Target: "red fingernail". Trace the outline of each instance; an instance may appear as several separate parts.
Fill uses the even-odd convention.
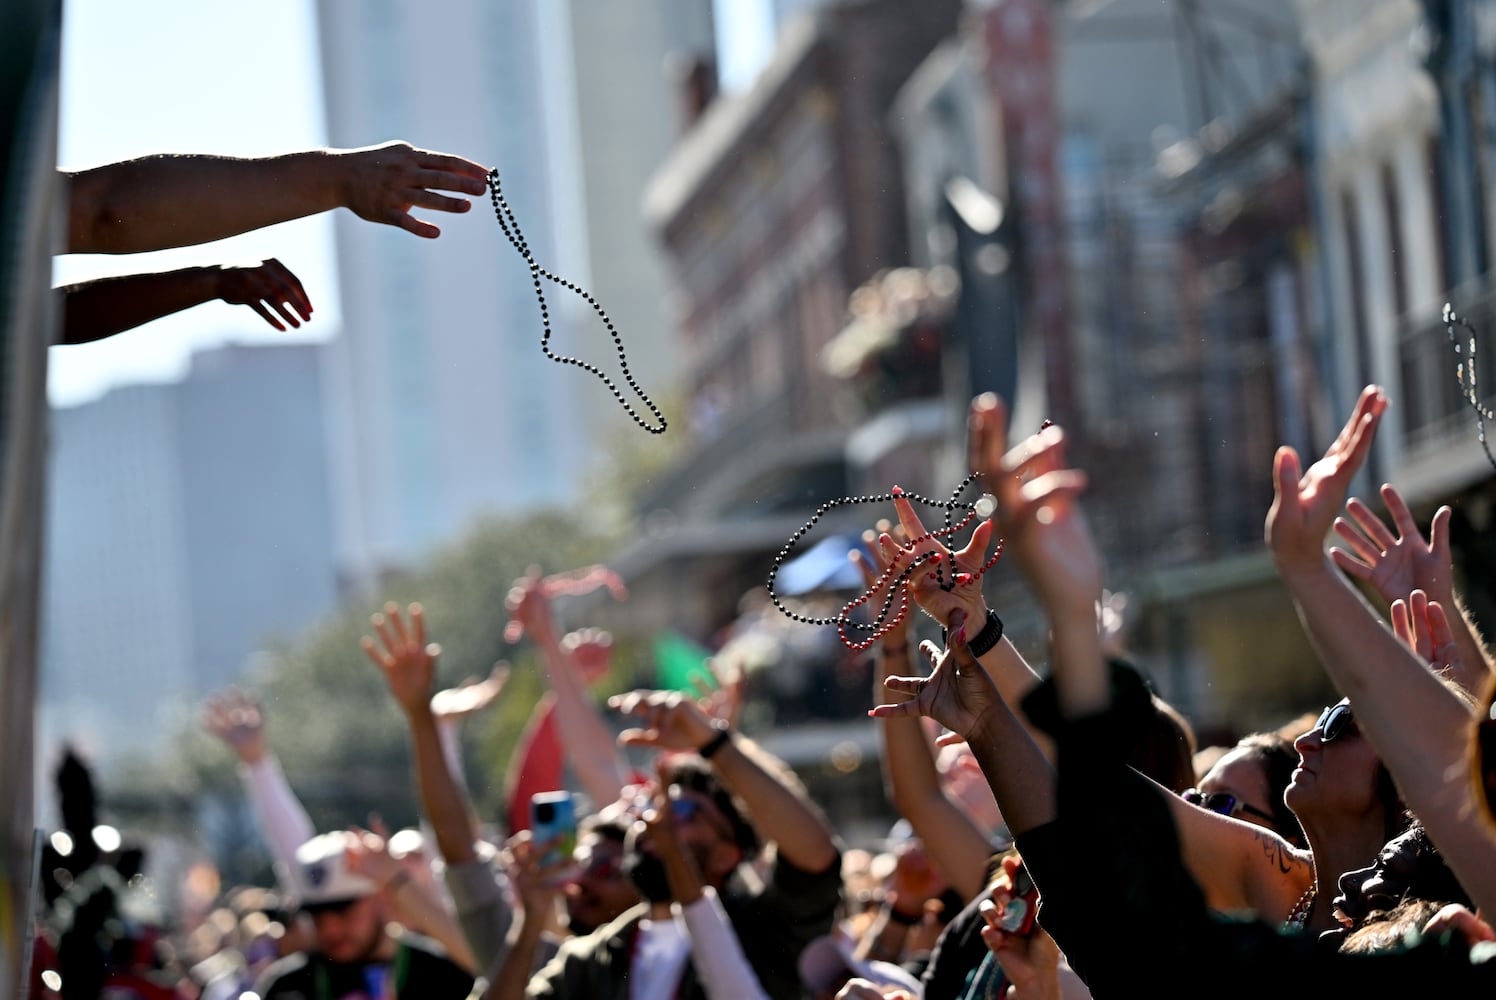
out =
[[[895,496],[900,496],[904,494],[900,486],[896,485],[891,488],[891,494]]]
[[[963,624],[953,633],[952,638],[953,642],[960,644],[964,644],[966,640],[965,635],[965,628]]]
[[[933,563],[939,563],[943,558],[942,554],[937,552],[931,557],[930,561],[933,565]]]
[[[965,585],[971,583],[973,578],[971,574],[965,572],[956,574],[956,584]]]

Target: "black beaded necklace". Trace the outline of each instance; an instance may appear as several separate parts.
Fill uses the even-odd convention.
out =
[[[1487,437],[1486,420],[1496,421],[1496,414],[1480,402],[1477,387],[1476,358],[1476,330],[1470,322],[1457,314],[1450,303],[1445,303],[1443,310],[1443,319],[1449,339],[1459,360],[1456,366],[1456,375],[1462,397],[1475,412],[1479,441],[1490,464],[1496,469],[1496,457],[1492,453]],[[1468,353],[1455,332],[1455,326],[1461,327],[1467,335]]]
[[[488,178],[492,203],[498,223],[511,244],[529,266],[543,324],[541,347],[544,355],[554,361],[579,367],[600,379],[638,426],[652,434],[664,434],[667,425],[661,410],[640,387],[632,375],[627,361],[621,336],[597,300],[585,289],[539,266],[530,251],[514,215],[501,191],[499,173],[496,168],[490,171]],[[612,338],[623,376],[628,386],[658,422],[657,426],[646,422],[624,396],[614,381],[597,367],[576,357],[554,354],[549,345],[552,332],[541,276],[577,294],[589,305],[602,321]]]
[[[817,626],[836,625],[843,645],[855,650],[866,649],[888,632],[899,625],[907,615],[909,601],[906,583],[916,567],[926,563],[934,565],[937,584],[948,592],[959,584],[968,585],[979,579],[1002,555],[1003,543],[1000,538],[991,557],[974,574],[957,574],[954,570],[948,580],[944,571],[944,556],[938,548],[916,552],[925,542],[949,538],[979,517],[986,518],[995,512],[996,501],[987,493],[975,500],[962,500],[961,495],[979,476],[973,472],[962,480],[946,501],[940,501],[902,491],[876,495],[838,498],[822,504],[808,521],[793,534],[774,559],[766,584],[770,599],[779,611],[796,622]],[[944,525],[906,543],[875,581],[859,596],[848,602],[834,618],[815,618],[799,614],[786,606],[774,590],[775,577],[795,546],[828,513],[839,506],[893,502],[896,496],[944,511]],[[868,602],[886,587],[888,591],[878,615],[870,623],[850,617],[855,610]],[[849,629],[868,634],[862,639],[855,639],[848,634]],[[953,513],[959,509],[966,513],[957,523],[952,523]],[[895,595],[899,600],[898,611],[891,614]]]

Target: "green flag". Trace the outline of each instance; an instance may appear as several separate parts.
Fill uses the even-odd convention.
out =
[[[692,682],[693,677],[700,676],[710,683],[711,675],[707,664],[711,655],[709,651],[687,638],[675,632],[665,632],[656,636],[653,642],[653,651],[656,663],[657,683],[661,690],[674,690],[694,694],[696,689]]]

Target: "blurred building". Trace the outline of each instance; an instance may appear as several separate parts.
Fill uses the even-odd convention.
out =
[[[760,610],[757,600],[739,601],[764,582],[773,554],[822,501],[848,493],[848,435],[864,415],[852,395],[826,371],[824,352],[846,325],[848,295],[875,274],[910,262],[900,158],[887,122],[898,91],[921,60],[957,27],[958,0],[919,4],[875,2],[822,4],[783,23],[775,53],[750,90],[708,103],[649,184],[644,213],[668,256],[677,361],[685,412],[678,431],[688,439],[683,455],[651,487],[639,510],[644,534],[611,561],[631,588],[627,612],[594,607],[597,621],[624,635],[650,635],[672,628],[715,646],[743,609],[746,629]],[[876,769],[861,765],[877,743],[871,726],[853,719],[868,697],[866,662],[826,640],[825,631],[793,626],[755,689],[767,695],[754,722],[796,719],[793,727],[776,728],[770,747],[788,760],[836,769],[843,799],[860,804],[881,794]]]
[[[642,504],[646,523],[654,529],[615,563],[629,580],[634,629],[676,626],[704,639],[733,619],[739,596],[765,579],[769,555],[824,500],[847,492],[845,443],[853,411],[838,408],[836,386],[821,364],[821,351],[844,326],[848,293],[880,269],[907,263],[908,247],[898,155],[884,122],[899,86],[937,42],[954,30],[959,4],[953,1],[911,7],[890,2],[829,5],[787,23],[773,60],[749,92],[712,102],[655,175],[644,208],[671,258],[672,296],[678,301],[677,349],[687,410],[681,432],[690,438],[687,451]]]
[[[1392,404],[1362,489],[1387,479],[1399,488],[1424,526],[1436,507],[1447,502],[1455,508],[1451,532],[1465,597],[1487,627],[1496,617],[1496,594],[1484,569],[1496,558],[1496,549],[1487,538],[1496,490],[1473,410],[1462,394],[1461,374],[1469,385],[1470,334],[1441,320],[1442,305],[1449,301],[1475,328],[1477,396],[1489,408],[1496,364],[1489,338],[1496,325],[1496,286],[1492,273],[1496,212],[1491,193],[1496,182],[1496,5],[1480,0],[1379,0],[1368,3],[1297,0],[1306,45],[1311,54],[1315,88],[1315,181],[1325,259],[1323,320],[1337,415],[1347,412],[1360,386],[1373,379],[1387,388]]]
[[[335,606],[336,582],[318,346],[227,346],[196,354],[182,382],[116,389],[95,402],[54,412],[46,558],[40,745],[49,752],[62,738],[77,742],[100,763],[156,751],[174,735],[200,697],[239,679],[249,659],[275,636],[290,636]]]
[[[334,146],[360,146],[396,137],[498,167],[505,194],[538,263],[592,290],[621,330],[634,375],[657,402],[670,384],[659,266],[637,211],[642,186],[677,131],[676,103],[669,99],[668,54],[711,50],[710,0],[617,5],[596,0],[464,2],[442,8],[441,20],[453,29],[432,34],[429,8],[395,0],[323,0],[318,4],[329,134]],[[342,214],[337,227],[345,332],[328,352],[339,551],[347,582],[365,587],[456,535],[480,512],[570,503],[606,431],[628,421],[606,388],[593,376],[543,357],[540,310],[525,263],[504,239],[486,199],[479,198],[469,216],[432,215],[444,232],[434,244]],[[545,283],[555,353],[580,357],[619,378],[613,343],[590,309],[573,292]]]

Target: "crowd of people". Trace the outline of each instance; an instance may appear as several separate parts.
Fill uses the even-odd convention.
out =
[[[130,873],[98,860],[50,895],[52,921],[37,941],[37,995],[360,1000],[503,998],[1052,998],[1354,992],[1360,995],[1467,995],[1496,985],[1496,934],[1480,915],[1496,903],[1494,660],[1455,592],[1444,509],[1423,533],[1395,489],[1381,488],[1391,526],[1348,492],[1388,403],[1379,388],[1366,388],[1338,439],[1307,469],[1289,447],[1278,451],[1266,544],[1328,674],[1347,697],[1283,731],[1248,734],[1199,773],[1193,729],[1106,640],[1100,559],[1081,512],[1085,474],[1067,466],[1064,430],[1051,426],[1009,448],[1002,403],[984,396],[970,410],[970,459],[997,505],[959,550],[945,548],[896,489],[890,518],[868,533],[862,570],[876,607],[893,587],[944,626],[943,641],[911,642],[912,612],[879,636],[869,710],[881,732],[883,777],[900,822],[877,850],[848,849],[791,769],[739,729],[743,676],[690,693],[639,690],[598,703],[590,691],[612,654],[609,636],[593,628],[561,635],[551,612],[557,592],[620,583],[605,568],[516,581],[508,601],[507,635],[536,643],[547,692],[515,753],[502,838],[476,816],[463,780],[457,725],[500,695],[504,674],[435,692],[436,645],[420,606],[385,605],[361,645],[404,716],[423,819],[421,829],[316,831],[268,743],[263,706],[237,690],[209,700],[203,724],[232,748],[279,878],[276,887],[236,887],[186,935],[149,937],[128,913]],[[1050,628],[1046,678],[1021,657],[983,591],[980,570],[999,533]],[[649,750],[652,763],[637,771],[623,747]],[[1388,606],[1376,612],[1353,580],[1364,581]]]
[[[1043,998],[1262,994],[1464,995],[1496,986],[1496,934],[1482,917],[1496,902],[1494,658],[1455,592],[1446,508],[1422,531],[1395,489],[1380,490],[1392,525],[1348,493],[1389,403],[1371,386],[1325,454],[1305,468],[1292,448],[1278,451],[1265,541],[1327,673],[1346,698],[1299,722],[1245,737],[1199,772],[1192,726],[1108,643],[1102,567],[1080,507],[1086,476],[1067,464],[1065,431],[1053,426],[1011,445],[1002,402],[982,396],[969,412],[970,465],[997,503],[958,550],[943,546],[899,492],[859,558],[874,607],[915,607],[941,624],[943,639],[914,645],[909,614],[877,636],[869,711],[880,731],[887,797],[901,818],[881,845],[848,847],[790,768],[741,730],[742,671],[694,693],[640,690],[599,703],[591,692],[612,654],[609,636],[592,628],[561,635],[551,610],[558,591],[620,582],[605,569],[515,582],[505,634],[537,645],[546,691],[509,765],[510,809],[497,825],[480,822],[464,784],[456,727],[501,694],[504,674],[435,692],[438,655],[420,606],[385,605],[361,645],[405,719],[423,824],[391,834],[373,818],[362,828],[316,831],[269,743],[264,709],[251,694],[228,691],[204,705],[204,725],[232,749],[276,872],[276,885],[222,890],[190,925],[167,929],[140,899],[141,858],[107,845],[51,841],[42,864],[45,914],[34,943],[33,997],[372,1000],[543,998]],[[69,175],[69,248],[122,253],[197,242],[335,207],[434,237],[410,208],[464,211],[468,202],[438,192],[482,193],[486,169],[468,160],[394,144],[249,161],[192,157],[149,158]],[[247,303],[272,325],[308,320],[312,306],[298,281],[275,260],[245,268],[144,275],[67,289],[66,341],[79,344],[213,296]],[[982,589],[983,570],[997,535],[1044,615],[1050,645],[1044,678],[1019,654]],[[92,791],[81,763],[65,767],[69,830],[92,828]],[[1357,584],[1380,596],[1385,614],[1371,607]]]

